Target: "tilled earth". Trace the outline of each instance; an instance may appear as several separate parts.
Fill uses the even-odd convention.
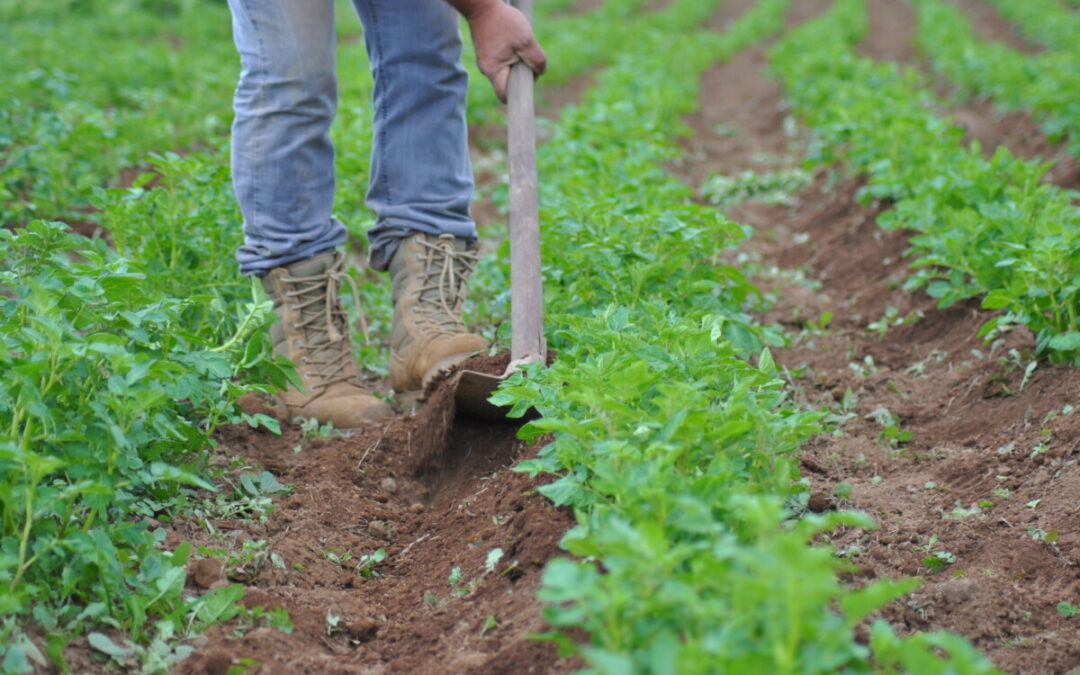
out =
[[[798,395],[847,419],[836,433],[820,437],[807,448],[801,465],[815,492],[810,508],[855,508],[873,515],[880,529],[833,532],[831,543],[854,563],[851,582],[906,575],[924,578],[921,588],[883,613],[901,629],[959,631],[1010,673],[1068,673],[1080,667],[1080,618],[1066,619],[1054,608],[1061,601],[1080,603],[1080,414],[1062,414],[1066,405],[1080,406],[1080,370],[1042,364],[1024,378],[1035,342],[1021,329],[987,345],[974,336],[989,315],[970,302],[939,311],[931,298],[897,288],[907,272],[906,233],[881,231],[874,222],[887,203],[857,204],[858,179],[821,171],[786,206],[749,202],[730,209],[732,219],[755,226],[756,234],[743,249],[758,280],[777,300],[766,320],[783,324],[800,337],[775,356],[790,372]],[[517,442],[514,426],[451,421],[444,408],[435,407],[347,437],[307,438],[289,424],[282,436],[240,427],[222,429],[214,460],[230,475],[268,470],[292,489],[262,521],[234,518],[177,521],[166,526],[169,545],[191,540],[196,546],[242,553],[245,541],[256,554],[227,566],[209,556],[192,564],[188,584],[200,591],[236,581],[245,584],[245,605],[287,609],[296,626],[290,636],[264,627],[240,632],[235,622],[209,631],[179,673],[225,673],[238,665],[259,673],[555,673],[581,667],[526,636],[547,630],[535,594],[543,567],[573,518],[534,492],[538,483],[509,469],[536,449]],[[780,89],[766,75],[766,45],[745,52],[704,75],[700,112],[684,120],[696,131],[672,171],[696,187],[712,173],[764,172],[799,166],[807,134],[791,123]],[[985,101],[946,111],[989,151],[1002,143],[1021,156],[1058,160],[1048,179],[1070,189],[1080,188],[1080,168],[1023,113],[1002,114]],[[872,58],[904,61],[925,69],[914,46],[914,17],[906,2],[872,0],[871,34],[859,49]],[[984,3],[962,0],[983,36],[1035,51]],[[576,100],[593,79],[586,73],[548,95],[547,115]],[[726,0],[708,25],[719,30],[753,4],[753,0]],[[793,26],[827,8],[826,0],[795,0],[789,21]],[[881,408],[894,415],[911,440],[892,443],[882,436]],[[382,548],[387,554],[369,576],[358,573],[358,563]],[[497,218],[491,204],[479,204],[478,219]],[[938,571],[925,563],[933,555],[950,562]],[[834,316],[824,329],[819,320],[826,311]]]
[[[571,517],[534,492],[536,482],[509,469],[534,450],[515,440],[516,426],[454,419],[449,388],[437,389],[424,409],[346,438],[306,441],[295,428],[280,436],[234,427],[221,432],[223,462],[235,454],[254,467],[264,467],[294,488],[261,525],[247,520],[212,520],[212,534],[205,524],[187,521],[170,528],[170,543],[187,540],[203,546],[236,550],[245,541],[265,541],[259,560],[229,567],[210,557],[193,564],[189,583],[202,590],[237,581],[246,584],[245,605],[287,609],[296,627],[291,636],[263,627],[238,635],[234,623],[213,629],[201,641],[199,651],[180,666],[179,673],[223,672],[249,658],[260,673],[433,672],[520,673],[570,670],[549,645],[527,640],[525,636],[546,630],[535,595],[542,566],[557,552],[560,537],[571,524]],[[386,558],[364,575],[363,557],[384,549]]]

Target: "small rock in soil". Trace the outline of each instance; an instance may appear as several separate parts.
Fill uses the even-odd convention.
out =
[[[973,582],[962,579],[954,579],[942,583],[938,590],[939,597],[945,602],[954,605],[962,603],[971,598],[974,592]]]
[[[410,506],[410,510],[414,513],[422,513],[425,509],[424,505],[419,503],[415,503]]]
[[[811,494],[811,495],[808,501],[808,508],[815,513],[823,513],[835,508],[829,496],[824,493],[819,492]]]
[[[387,477],[382,480],[380,484],[382,489],[386,492],[392,494],[396,493],[398,488],[396,481],[391,477]]]
[[[362,642],[366,642],[375,637],[378,631],[378,626],[375,621],[368,619],[360,619],[352,622],[347,625],[346,630],[352,639]]]
[[[206,559],[197,560],[189,564],[188,569],[188,574],[189,578],[196,587],[203,589],[210,589],[216,583],[224,580],[224,566],[221,561],[213,558],[204,558]]]
[[[378,520],[374,520],[368,523],[367,530],[371,536],[379,538],[385,538],[388,536],[388,532],[384,523]]]
[[[210,652],[205,658],[203,665],[204,672],[208,675],[225,675],[229,670],[232,665],[233,659],[231,654],[227,651],[223,649],[217,649]]]

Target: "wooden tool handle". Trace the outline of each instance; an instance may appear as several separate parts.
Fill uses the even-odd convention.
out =
[[[511,361],[546,361],[546,345],[543,326],[544,317],[540,246],[540,236],[534,105],[534,73],[524,62],[518,62],[511,67],[508,85],[508,152],[509,174],[509,213],[511,256],[511,318],[512,322]],[[511,4],[532,21],[532,0],[512,0]]]

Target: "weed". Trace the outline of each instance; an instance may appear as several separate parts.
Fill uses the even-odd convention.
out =
[[[942,550],[928,556],[923,559],[922,564],[928,568],[930,572],[935,574],[940,572],[957,561],[957,557],[953,553]]]
[[[715,175],[710,176],[701,188],[701,194],[712,204],[722,210],[742,202],[752,200],[775,205],[791,205],[793,194],[810,184],[812,177],[811,173],[801,168],[790,168],[768,173],[759,173],[752,171],[743,171],[733,176]]]
[[[1077,606],[1065,601],[1062,601],[1055,606],[1060,615],[1066,618],[1072,618],[1080,615],[1080,607]]]

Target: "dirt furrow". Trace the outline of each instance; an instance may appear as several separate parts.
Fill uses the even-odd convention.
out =
[[[1031,42],[1021,35],[1017,27],[1002,16],[992,4],[984,0],[950,0],[951,4],[964,11],[971,19],[973,28],[979,36],[986,40],[1003,43],[1011,48],[1026,54],[1036,54],[1043,51],[1042,47]]]
[[[753,225],[757,231],[747,248],[757,260],[758,281],[777,297],[768,318],[788,326],[799,337],[775,357],[795,374],[795,385],[807,402],[833,410],[840,430],[820,437],[806,449],[803,467],[814,489],[813,508],[860,508],[880,523],[878,531],[842,530],[831,538],[838,551],[854,563],[851,581],[905,575],[922,576],[925,584],[909,598],[888,608],[885,615],[902,628],[954,630],[969,637],[1001,667],[1012,672],[1067,672],[1080,665],[1080,630],[1054,608],[1058,602],[1080,602],[1080,539],[1074,495],[1080,487],[1080,415],[1061,413],[1080,399],[1080,370],[1041,364],[1024,380],[1033,347],[1033,337],[1020,329],[987,346],[974,336],[988,316],[974,301],[940,310],[933,299],[898,288],[908,271],[904,255],[908,233],[881,231],[874,220],[889,204],[856,202],[861,180],[821,171],[791,206],[747,202],[728,211],[732,219]],[[695,187],[711,172],[767,171],[799,164],[806,137],[789,121],[780,89],[766,77],[764,52],[750,50],[704,75],[700,113],[687,119],[696,132],[689,149],[701,166],[672,168]],[[913,62],[914,17],[902,2],[871,1],[871,34],[861,47],[869,55]],[[801,19],[820,3],[794,3]],[[992,148],[1007,140],[990,132],[983,144]]]
[[[287,609],[296,627],[291,636],[263,627],[243,627],[234,622],[212,629],[200,640],[198,652],[180,666],[180,673],[221,673],[248,660],[257,665],[245,672],[272,673],[554,672],[569,669],[550,646],[526,640],[525,635],[546,630],[535,594],[543,564],[558,551],[558,540],[572,523],[568,512],[555,509],[534,490],[537,482],[509,471],[528,452],[515,437],[515,426],[459,421],[451,428],[445,452],[423,467],[416,467],[415,449],[437,432],[438,421],[419,415],[402,417],[346,438],[307,439],[293,426],[281,436],[234,426],[222,432],[217,462],[230,476],[267,469],[292,488],[272,512],[251,519],[211,513],[204,520],[181,521],[168,526],[169,545],[192,540],[203,558],[192,566],[189,584],[202,591],[233,582],[245,584],[244,605]]]

